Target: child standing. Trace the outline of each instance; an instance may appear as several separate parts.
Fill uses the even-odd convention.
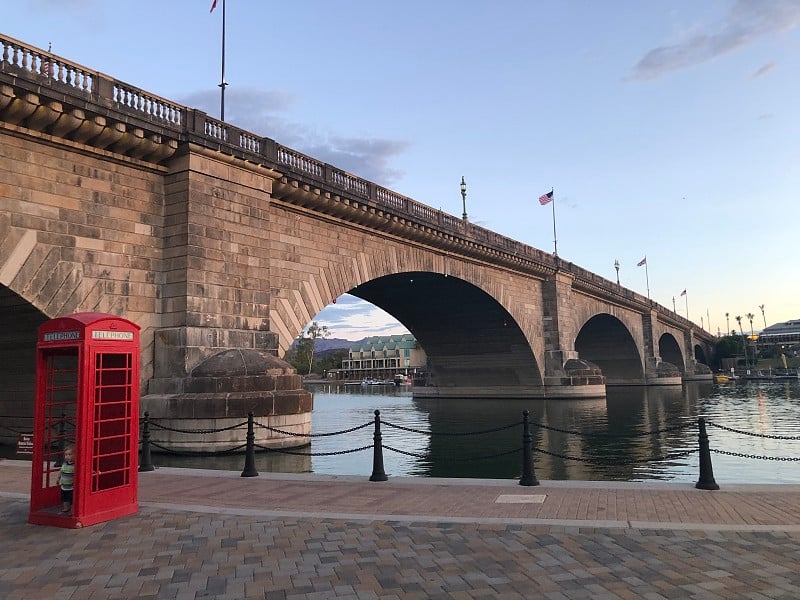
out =
[[[64,449],[64,460],[57,481],[61,488],[62,513],[71,513],[73,498],[73,487],[75,467],[75,448],[73,444],[67,444]]]

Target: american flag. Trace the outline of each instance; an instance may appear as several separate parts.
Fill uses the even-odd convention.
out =
[[[551,191],[547,193],[540,196],[539,199],[540,205],[545,205],[552,201],[553,199],[553,190],[551,190]]]
[[[642,266],[646,264],[647,262],[647,260],[645,256],[638,264],[637,262],[637,266]]]

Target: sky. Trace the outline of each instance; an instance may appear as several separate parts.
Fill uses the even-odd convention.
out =
[[[552,205],[540,206],[538,197],[553,189],[558,256],[614,281],[618,260],[620,284],[647,296],[679,313],[714,333],[736,327],[735,315],[755,314],[754,329],[800,316],[800,0],[615,0],[405,0],[401,2],[366,0],[225,0],[225,120],[456,216],[462,214],[461,177],[467,182],[466,210],[472,222],[548,252],[555,246]],[[219,117],[223,0],[210,12],[212,0],[31,0],[4,5],[0,32],[58,55],[152,93]],[[375,307],[346,294],[315,317],[335,337],[352,339],[405,331],[401,324]]]

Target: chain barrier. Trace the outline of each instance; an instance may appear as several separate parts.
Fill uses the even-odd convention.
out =
[[[796,462],[800,462],[800,457],[782,457],[768,456],[749,454],[732,452],[714,449],[710,449],[712,452],[725,455],[743,458],[763,460],[776,461]]]
[[[522,452],[522,448],[521,447],[516,449],[504,452],[488,455],[470,457],[460,458],[451,458],[448,460],[455,462],[468,462],[474,460],[482,460],[501,457]],[[401,450],[387,445],[383,445],[383,448],[404,455],[424,459],[429,459],[430,455]]]
[[[220,456],[238,453],[246,447],[246,444],[242,444],[228,449],[212,451],[200,451],[176,450],[168,448],[155,442],[149,441],[150,445],[159,449],[165,453],[180,456]]]
[[[256,426],[270,431],[288,436],[299,437],[322,437],[338,435],[353,432],[373,425],[373,422],[368,422],[362,425],[340,431],[320,433],[313,434],[308,432],[308,434],[285,431],[255,422],[254,425]]]
[[[599,466],[621,466],[653,462],[658,462],[672,460],[688,456],[699,451],[699,449],[695,449],[673,453],[656,457],[652,457],[648,459],[633,459],[625,461],[618,460],[610,461],[597,460],[588,458],[576,457],[569,456],[551,452],[538,448],[533,447],[533,451],[565,460],[583,462]]]
[[[301,452],[275,448],[269,448],[255,443],[255,447],[263,451],[270,453],[277,453],[300,456],[329,456],[349,454],[374,448],[372,444],[358,448],[348,450],[327,452]]]
[[[800,440],[800,436],[783,436],[766,434],[762,434],[735,429],[728,427],[706,420],[707,425],[738,434],[769,439],[796,441]]]
[[[14,428],[1,425],[0,424],[0,429],[3,429],[11,432],[17,434],[31,434],[34,432],[31,430],[19,430]]]
[[[319,438],[350,433],[370,427],[374,423],[370,422],[339,431],[318,433],[296,433],[253,422],[251,413],[248,421],[227,427],[215,429],[183,429],[169,427],[150,422],[150,426],[167,431],[188,434],[209,434],[233,430],[248,425],[248,443],[217,451],[178,451],[153,442],[148,443],[166,454],[193,456],[222,456],[240,452],[247,448],[247,455],[251,460],[254,451],[311,457],[320,457],[344,455],[372,449],[375,453],[372,481],[386,480],[383,470],[381,449],[385,448],[398,454],[430,461],[430,454],[409,451],[381,444],[380,424],[401,431],[430,436],[461,436],[491,434],[511,429],[522,425],[526,428],[530,426],[570,435],[608,439],[626,439],[663,434],[699,426],[700,448],[669,453],[644,459],[639,458],[622,460],[599,459],[570,456],[548,451],[534,446],[532,450],[538,453],[567,461],[576,461],[603,467],[621,466],[670,461],[685,458],[695,453],[700,453],[701,478],[696,487],[703,489],[719,489],[714,480],[708,451],[740,458],[777,461],[800,462],[800,457],[776,457],[709,449],[705,428],[706,424],[732,433],[770,439],[793,441],[800,440],[800,436],[786,436],[754,433],[728,427],[712,422],[707,422],[701,417],[697,423],[688,421],[672,426],[654,430],[626,434],[594,433],[559,428],[528,421],[528,412],[523,412],[526,420],[488,429],[465,432],[440,432],[426,431],[380,420],[379,411],[375,411],[375,441],[371,444],[347,450],[323,452],[303,451],[269,447],[252,443],[252,427],[256,426],[283,436],[299,438]],[[532,462],[530,452],[524,447],[492,454],[447,459],[453,462],[464,462],[493,459],[523,453],[523,467]],[[539,485],[534,476],[530,476],[531,483],[520,481],[524,485]],[[14,432],[18,431],[6,426],[1,428]],[[527,442],[530,446],[530,436],[526,430]],[[244,476],[258,475],[253,467],[253,473]]]
[[[665,433],[682,430],[696,425],[691,422],[661,429],[642,432],[634,432],[623,435],[604,433],[591,433],[562,429],[545,425],[532,421],[530,423],[531,426],[562,433],[584,437],[595,437],[609,439],[626,439],[632,437],[641,437]]]
[[[513,428],[522,425],[522,421],[499,427],[490,429],[468,432],[439,432],[425,431],[398,425],[382,420],[381,424],[400,430],[415,433],[433,436],[456,436],[479,435],[497,432]]]
[[[161,425],[151,420],[149,424],[152,427],[166,431],[189,434],[207,434],[224,432],[240,428],[247,425],[247,421],[238,424],[223,428],[209,429],[182,429]]]

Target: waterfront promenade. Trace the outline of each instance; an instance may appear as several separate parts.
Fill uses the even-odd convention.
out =
[[[0,544],[4,550],[0,573],[0,599],[75,598],[543,598],[555,599],[800,598],[800,485],[726,485],[714,492],[695,490],[692,484],[583,482],[544,482],[538,487],[523,487],[509,480],[391,478],[388,482],[370,483],[366,477],[284,474],[263,474],[254,478],[239,478],[239,473],[165,468],[140,475],[139,514],[75,531],[27,525],[30,463],[0,459]]]

